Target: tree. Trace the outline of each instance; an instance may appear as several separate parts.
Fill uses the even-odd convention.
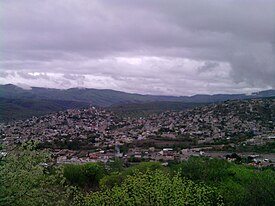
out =
[[[228,176],[232,174],[231,173],[228,169],[230,167],[230,163],[226,161],[217,159],[213,159],[203,158],[202,158],[195,157],[191,158],[187,161],[182,162],[179,166],[180,171],[182,176],[195,181],[202,181],[206,183],[213,183],[221,181]]]
[[[123,181],[128,177],[126,176],[134,175],[136,172],[145,173],[149,171],[153,171],[160,170],[164,171],[165,170],[163,166],[158,162],[142,162],[138,164],[130,167],[122,171],[115,170],[118,168],[111,168],[110,172],[112,172],[108,175],[107,175],[100,180],[100,187],[105,189],[108,188],[110,189],[116,185],[121,185]]]
[[[114,158],[113,161],[112,161],[108,164],[110,172],[122,172],[124,169],[124,164],[123,160],[122,160],[118,158]]]
[[[86,196],[83,194],[76,194],[73,204],[77,206],[87,205],[91,206],[104,205],[141,205],[152,206],[157,205],[161,206],[168,205],[172,206],[175,205],[223,205],[221,197],[214,188],[209,187],[202,184],[197,184],[187,179],[183,179],[178,175],[171,177],[166,173],[159,170],[154,171],[148,171],[145,173],[137,172],[133,175],[128,175],[121,185],[114,186],[112,189],[106,189],[101,191],[90,193],[92,194]]]
[[[67,199],[67,191],[64,185],[65,179],[62,174],[62,171],[58,168],[53,169],[48,165],[51,160],[49,154],[44,151],[39,151],[35,149],[35,145],[31,143],[27,143],[22,146],[13,148],[14,149],[8,151],[8,155],[4,158],[3,163],[0,167],[0,205],[11,205],[9,206],[18,205],[22,206],[37,205],[64,205]]]
[[[69,182],[71,184],[75,186],[86,187],[90,188],[93,187],[97,187],[99,183],[99,181],[105,174],[105,170],[104,166],[99,163],[85,163],[87,164],[77,165],[72,164],[64,166],[64,175]]]
[[[187,161],[185,161],[177,165],[171,165],[171,170],[175,172],[180,171],[181,176],[190,179],[195,182],[202,182],[210,186],[216,187],[219,192],[222,196],[226,205],[230,205],[234,206],[241,205],[253,206],[260,205],[275,205],[275,172],[270,169],[266,169],[263,171],[255,168],[233,163],[230,163],[224,160],[217,159],[199,158],[191,158]]]

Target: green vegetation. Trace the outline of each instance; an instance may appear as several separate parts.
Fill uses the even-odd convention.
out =
[[[74,205],[87,205],[91,206],[104,205],[149,205],[164,205],[223,205],[221,197],[213,188],[201,184],[197,184],[189,180],[183,179],[177,175],[172,177],[158,170],[154,172],[148,170],[146,173],[137,172],[130,176],[127,176],[121,185],[106,190],[90,193],[92,194],[86,196],[81,194],[75,197]]]
[[[143,162],[126,168],[124,164],[119,158],[105,165],[100,163],[89,163],[78,165],[65,165],[61,168],[55,165],[47,152],[35,149],[37,145],[29,144],[23,144],[25,145],[9,150],[8,155],[1,160],[0,169],[0,205],[18,205],[22,206],[37,205],[124,205],[232,205],[248,205],[252,206],[265,205],[275,205],[275,171],[268,169],[258,169],[239,164],[230,163],[224,160],[203,158],[191,158],[187,161],[179,162],[170,162],[168,167],[164,167],[158,162]]]
[[[11,206],[18,205],[22,206],[57,205],[64,205],[67,199],[67,187],[61,170],[57,167],[53,168],[49,165],[50,161],[50,158],[47,152],[36,151],[33,144],[27,144],[9,151],[7,157],[2,160],[2,164],[0,164],[0,205],[7,206],[7,205]]]
[[[192,158],[187,161],[183,162],[179,164],[174,164],[170,166],[172,171],[176,172],[180,171],[182,177],[185,177],[196,182],[202,182],[209,186],[216,187],[219,192],[223,197],[226,205],[256,205],[275,205],[275,172],[269,169],[261,171],[256,169],[252,167],[248,167],[243,165],[239,165],[227,162],[223,160],[215,159]]]
[[[102,165],[98,163],[85,163],[87,164],[77,165],[66,165],[64,168],[64,175],[69,182],[71,184],[77,186],[86,187],[90,188],[98,186],[99,180],[104,176],[105,172],[105,170],[104,165]]]

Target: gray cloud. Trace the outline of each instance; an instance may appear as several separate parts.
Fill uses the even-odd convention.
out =
[[[187,0],[183,1],[145,0],[134,1],[120,0],[115,1],[63,0],[45,0],[41,1],[31,0],[22,1],[16,0],[1,1],[0,22],[2,32],[0,52],[1,57],[0,66],[6,76],[0,75],[0,83],[12,82],[25,83],[38,86],[35,80],[39,79],[45,81],[45,85],[64,88],[75,86],[80,86],[117,89],[132,92],[181,95],[199,93],[232,92],[244,92],[275,87],[275,57],[274,53],[275,43],[275,0],[269,0],[223,0],[199,1]]]
[[[204,72],[209,72],[213,71],[214,68],[219,66],[219,63],[215,62],[205,62],[204,65],[203,65],[200,67],[198,67],[198,71],[199,73]]]
[[[6,78],[8,75],[8,73],[4,72],[0,72],[0,77],[2,78]]]

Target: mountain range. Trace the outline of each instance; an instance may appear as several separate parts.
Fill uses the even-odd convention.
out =
[[[76,108],[85,107],[90,105],[104,107],[115,107],[131,105],[130,107],[133,108],[132,105],[143,104],[147,105],[146,108],[150,105],[150,107],[155,107],[152,105],[157,105],[161,108],[169,109],[169,105],[178,108],[189,108],[191,104],[220,102],[228,100],[273,97],[275,96],[275,90],[269,90],[252,93],[251,95],[241,94],[223,94],[205,95],[183,96],[172,96],[146,95],[129,93],[107,89],[74,88],[66,89],[59,89],[36,87],[32,87],[29,89],[24,89],[18,86],[11,84],[7,84],[5,85],[0,85],[0,121],[10,121],[16,119],[26,118],[35,115],[40,115],[70,108]]]

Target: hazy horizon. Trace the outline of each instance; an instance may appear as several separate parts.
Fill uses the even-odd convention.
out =
[[[30,89],[35,88],[54,89],[62,90],[75,89],[79,89],[79,90],[83,89],[87,89],[106,90],[110,90],[118,92],[122,92],[130,94],[145,95],[160,96],[164,96],[183,97],[190,97],[198,95],[229,95],[240,94],[251,95],[254,93],[266,91],[274,91],[274,89],[258,90],[253,91],[245,93],[235,92],[237,93],[229,93],[231,92],[225,93],[227,92],[221,93],[197,93],[190,95],[181,95],[157,94],[143,93],[133,92],[129,92],[121,90],[116,90],[108,88],[99,88],[101,89],[90,87],[78,87],[60,88],[52,87],[36,86],[32,86],[24,84],[13,84],[10,83],[6,84],[0,84],[0,86],[11,85],[13,85],[25,90],[32,90]]]
[[[109,89],[131,93],[178,96],[188,96],[198,94],[224,94],[249,93],[275,88],[275,0],[245,0],[241,1],[233,0],[202,0],[194,1],[190,0],[180,1],[147,0],[133,1],[119,0],[114,2],[110,1],[64,0],[24,1],[12,0],[0,2],[0,23],[2,37],[0,43],[0,84],[8,84],[65,89],[77,87],[101,89]]]

